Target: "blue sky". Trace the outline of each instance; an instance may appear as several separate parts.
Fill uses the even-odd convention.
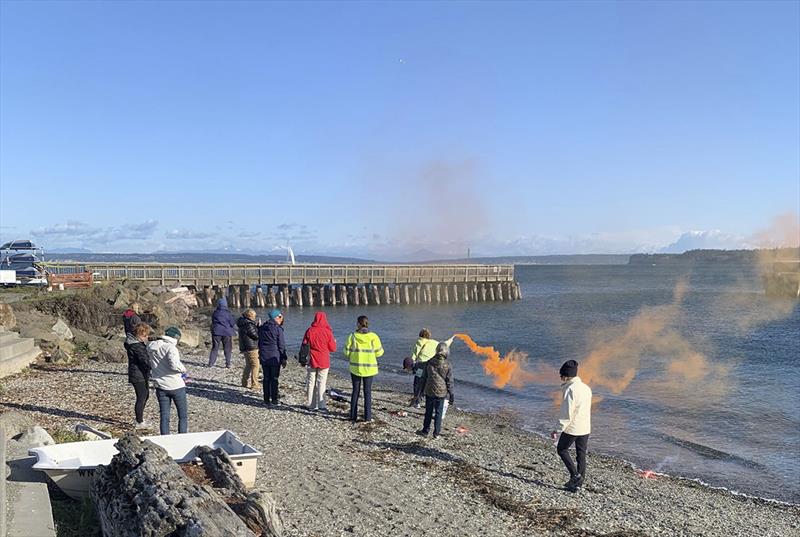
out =
[[[441,3],[105,2],[4,2],[0,3],[0,239],[31,236],[47,247],[82,247],[97,251],[196,250],[229,246],[267,252],[289,241],[297,252],[398,258],[419,250],[447,254],[528,254],[653,251],[668,248],[741,245],[778,214],[797,213],[800,202],[800,6],[797,2]]]

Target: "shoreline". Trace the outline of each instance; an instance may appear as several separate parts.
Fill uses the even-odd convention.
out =
[[[323,415],[302,409],[305,372],[292,359],[281,375],[282,395],[287,405],[270,410],[262,405],[260,391],[249,391],[239,386],[242,358],[235,354],[232,369],[204,367],[205,350],[180,351],[193,380],[188,386],[190,431],[228,428],[266,454],[259,460],[257,484],[267,487],[278,502],[289,535],[513,535],[621,535],[784,535],[800,530],[800,506],[744,495],[671,475],[645,480],[629,461],[590,451],[586,488],[575,495],[560,488],[567,475],[550,441],[520,426],[516,416],[506,413],[484,413],[450,408],[444,426],[445,436],[435,441],[414,436],[421,423],[421,411],[407,407],[407,395],[378,380],[374,390],[373,409],[375,424],[351,426],[345,417],[349,404],[329,400],[330,415]],[[4,379],[6,389],[0,396],[0,408],[28,413],[47,428],[72,428],[78,421],[118,433],[132,429],[133,392],[125,376],[126,364],[88,361],[73,368],[42,364],[32,371]],[[351,381],[338,371],[330,371],[329,386],[349,393]],[[157,405],[152,394],[145,413],[149,422],[157,423]],[[420,509],[418,502],[435,507],[432,512]],[[467,427],[466,435],[455,432],[456,427]]]

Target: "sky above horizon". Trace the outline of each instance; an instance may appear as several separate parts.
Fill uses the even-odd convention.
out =
[[[800,3],[796,2],[369,2],[4,2],[0,2],[0,241],[30,237],[47,248],[84,248],[97,252],[142,252],[235,249],[270,254],[289,243],[297,253],[401,259],[419,256],[520,255],[678,251],[700,247],[748,247],[780,215],[795,228],[800,207]]]

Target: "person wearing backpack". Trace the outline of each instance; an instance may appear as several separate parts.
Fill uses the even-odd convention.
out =
[[[317,312],[311,325],[306,331],[301,344],[308,347],[308,358],[306,388],[307,395],[306,400],[306,407],[310,410],[326,411],[325,394],[327,376],[330,366],[330,353],[336,351],[337,345],[331,328],[324,312]]]
[[[344,352],[350,363],[349,369],[351,374],[352,388],[350,411],[350,420],[354,425],[357,421],[359,395],[363,385],[364,401],[364,421],[368,423],[372,422],[372,385],[374,377],[378,374],[378,360],[384,353],[380,339],[376,333],[369,331],[369,319],[363,315],[358,317],[356,330],[347,337]]]

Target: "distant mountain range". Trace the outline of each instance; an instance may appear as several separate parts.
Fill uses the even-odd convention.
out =
[[[759,250],[723,250],[699,249],[684,252],[680,254],[635,254],[630,256],[629,264],[636,265],[681,264],[726,263],[752,264],[758,262]],[[800,259],[800,248],[781,248],[770,251],[777,252],[779,259]]]

